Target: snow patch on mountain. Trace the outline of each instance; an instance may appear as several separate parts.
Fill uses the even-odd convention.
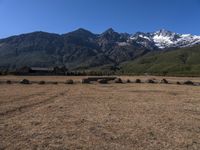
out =
[[[118,46],[123,46],[121,47],[126,46],[131,45],[127,42],[117,42]]]
[[[153,36],[153,41],[154,41],[156,46],[160,48],[165,48],[167,46],[171,46],[169,45],[173,44],[173,42],[169,36],[166,36],[157,35]]]
[[[179,34],[174,32],[168,31],[164,29],[161,29],[161,30],[151,33],[145,33],[139,32],[131,36],[130,35],[130,39],[144,46],[148,46],[153,46],[153,45],[160,49],[163,49],[177,47],[188,47],[192,46],[196,44],[200,44],[200,36],[193,35],[189,34]],[[148,40],[149,40],[149,42],[145,41]],[[152,45],[147,45],[150,44]],[[144,44],[145,42],[145,45]]]

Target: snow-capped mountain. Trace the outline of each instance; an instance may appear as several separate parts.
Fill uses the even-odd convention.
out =
[[[164,29],[162,29],[160,30],[152,33],[148,33],[138,32],[137,33],[130,36],[130,40],[132,40],[138,43],[139,44],[143,45],[143,46],[148,48],[155,49],[155,47],[160,48],[158,49],[163,49],[177,47],[188,47],[192,46],[196,44],[200,44],[200,36],[193,35],[189,34],[179,34],[174,32],[168,31]]]

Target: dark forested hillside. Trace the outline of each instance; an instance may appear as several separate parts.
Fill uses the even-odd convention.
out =
[[[42,32],[36,32],[15,36],[0,40],[0,68],[4,68],[15,69],[24,66],[50,67],[55,66],[65,66],[72,69],[83,67],[83,68],[87,68],[99,66],[107,64],[118,64],[126,60],[130,60],[141,55],[147,51],[145,48],[138,45],[129,45],[121,46],[117,43],[121,41],[121,35],[113,31],[107,31],[102,34],[98,35],[92,33],[84,29],[78,29],[76,31],[61,35]]]

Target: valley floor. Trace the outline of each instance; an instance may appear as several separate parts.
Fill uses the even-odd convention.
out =
[[[130,83],[128,84],[77,84],[71,85],[59,84],[55,85],[51,84],[40,85],[36,84],[25,85],[17,84],[0,84],[0,149],[63,149],[121,149],[131,150],[133,149],[142,150],[166,150],[172,149],[189,150],[200,150],[200,86],[193,86],[169,84],[140,84]],[[49,81],[64,81],[69,78],[79,81],[81,77],[29,77],[1,76],[0,80],[19,80],[25,78],[36,81],[44,80]],[[172,82],[190,80],[199,82],[200,78],[174,78],[166,78]],[[124,79],[132,79],[139,78],[143,80],[150,77],[121,77]],[[154,78],[162,79],[162,77],[156,77]]]

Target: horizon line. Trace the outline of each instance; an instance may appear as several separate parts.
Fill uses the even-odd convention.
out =
[[[165,28],[161,28],[153,31],[149,31],[147,32],[138,30],[138,31],[132,33],[126,32],[121,32],[117,31],[112,27],[110,27],[103,31],[96,33],[95,32],[88,29],[87,28],[79,27],[80,28],[76,28],[70,31],[69,31],[62,33],[50,31],[41,30],[29,31],[21,33],[17,33],[15,34],[2,37],[0,37],[0,40],[3,39],[9,38],[10,37],[23,35],[28,34],[39,32],[47,33],[51,34],[55,34],[60,35],[66,34],[80,30],[85,30],[91,32],[93,34],[98,34],[96,35],[100,34],[99,35],[109,30],[113,30],[113,31],[118,33],[121,34],[126,34],[133,35],[139,32],[146,33],[152,33],[157,32],[161,30],[165,30],[171,32],[179,34],[190,34],[195,36],[196,34],[198,37],[198,34],[186,33],[180,33],[170,30],[169,30]]]

